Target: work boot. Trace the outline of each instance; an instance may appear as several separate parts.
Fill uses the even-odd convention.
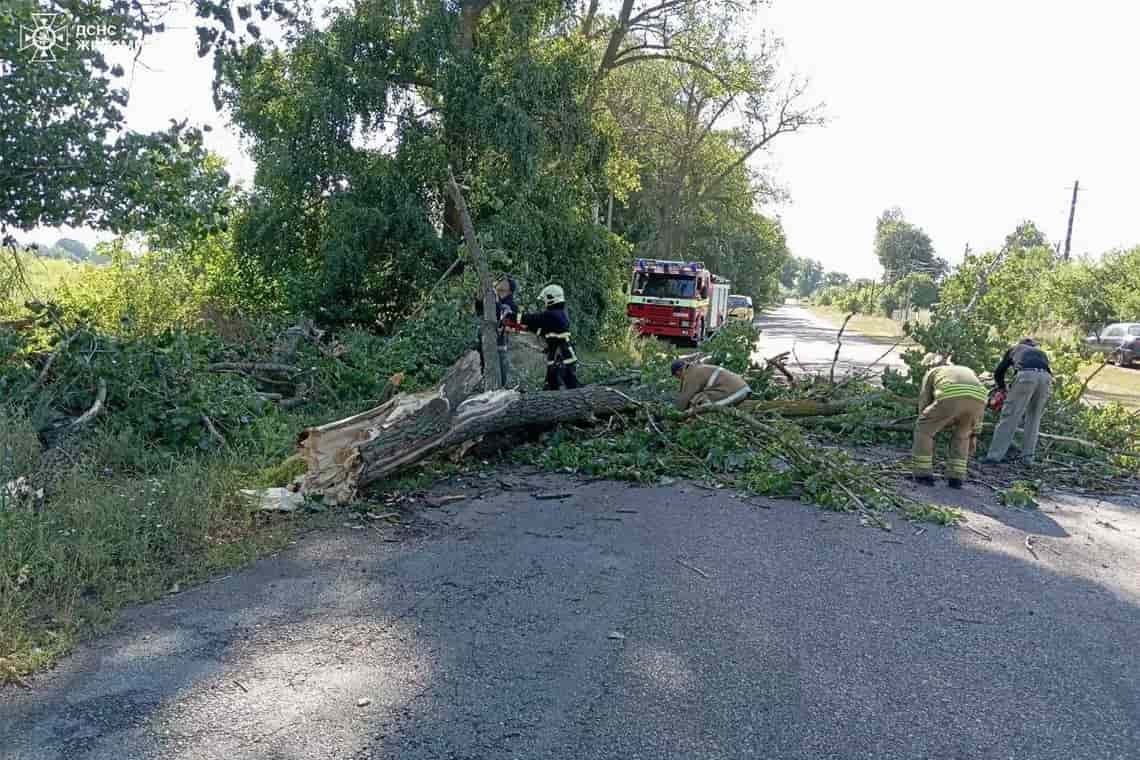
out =
[[[935,482],[932,475],[913,474],[909,476],[911,480],[919,484],[924,485],[933,486]]]
[[[963,481],[959,479],[953,478],[949,478],[947,482],[949,487],[952,489],[959,490],[963,487]]]

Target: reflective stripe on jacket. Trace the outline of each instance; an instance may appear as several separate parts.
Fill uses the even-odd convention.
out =
[[[973,371],[967,367],[956,365],[946,365],[931,369],[924,378],[919,400],[919,411],[926,409],[930,404],[943,399],[968,398],[977,400],[984,404],[988,399],[987,391]]]
[[[751,391],[747,383],[741,376],[726,369],[712,365],[692,364],[684,369],[681,380],[681,392],[676,402],[677,408],[686,409],[696,395],[700,394],[714,404],[724,402],[731,403],[742,398]]]

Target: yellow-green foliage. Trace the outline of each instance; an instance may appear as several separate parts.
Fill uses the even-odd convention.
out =
[[[122,239],[98,246],[98,252],[111,258],[111,265],[99,268],[87,267],[62,283],[56,292],[56,299],[66,312],[79,316],[94,328],[125,336],[151,336],[173,329],[189,329],[201,326],[208,317],[219,315],[233,316],[244,310],[256,310],[262,317],[274,313],[271,288],[263,285],[256,276],[244,277],[229,239],[219,234],[176,251],[151,251],[140,254],[132,253]]]
[[[12,253],[11,249],[5,249],[0,257],[0,316],[14,317],[20,313],[23,303],[28,300],[48,301],[53,298],[63,284],[74,280],[95,268],[90,265],[43,257],[27,252]]]

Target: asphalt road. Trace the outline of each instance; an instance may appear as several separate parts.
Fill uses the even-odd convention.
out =
[[[952,494],[971,510],[968,530],[897,523],[891,533],[860,526],[858,519],[791,502],[748,501],[682,484],[655,489],[531,476],[509,492],[481,479],[443,485],[442,493],[485,494],[442,510],[420,509],[411,528],[348,527],[311,534],[283,552],[239,573],[128,612],[115,632],[82,648],[27,690],[0,690],[0,755],[7,760],[326,758],[614,758],[909,758],[1055,760],[1137,758],[1140,738],[1140,509],[1071,498],[1029,513],[984,505],[985,491]],[[571,494],[563,500],[536,500],[530,488]]]
[[[755,356],[759,359],[772,357],[784,352],[793,353],[785,364],[792,372],[816,373],[828,373],[834,360],[838,326],[817,317],[804,308],[792,303],[763,312],[755,321],[762,332]],[[836,375],[845,374],[853,369],[870,370],[876,375],[888,367],[900,370],[905,368],[895,342],[845,331],[836,368]]]

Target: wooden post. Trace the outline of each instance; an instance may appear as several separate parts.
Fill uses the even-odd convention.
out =
[[[462,193],[449,166],[447,187],[459,215],[466,246],[480,279],[480,284],[483,291],[483,317],[480,330],[482,351],[484,359],[483,385],[486,391],[498,390],[501,386],[497,345],[498,322],[497,297],[489,269],[475,233],[472,221]]]
[[[1070,260],[1071,239],[1078,193],[1079,191],[1079,179],[1074,182],[1071,203],[1064,249],[1063,259],[1066,261]]]

